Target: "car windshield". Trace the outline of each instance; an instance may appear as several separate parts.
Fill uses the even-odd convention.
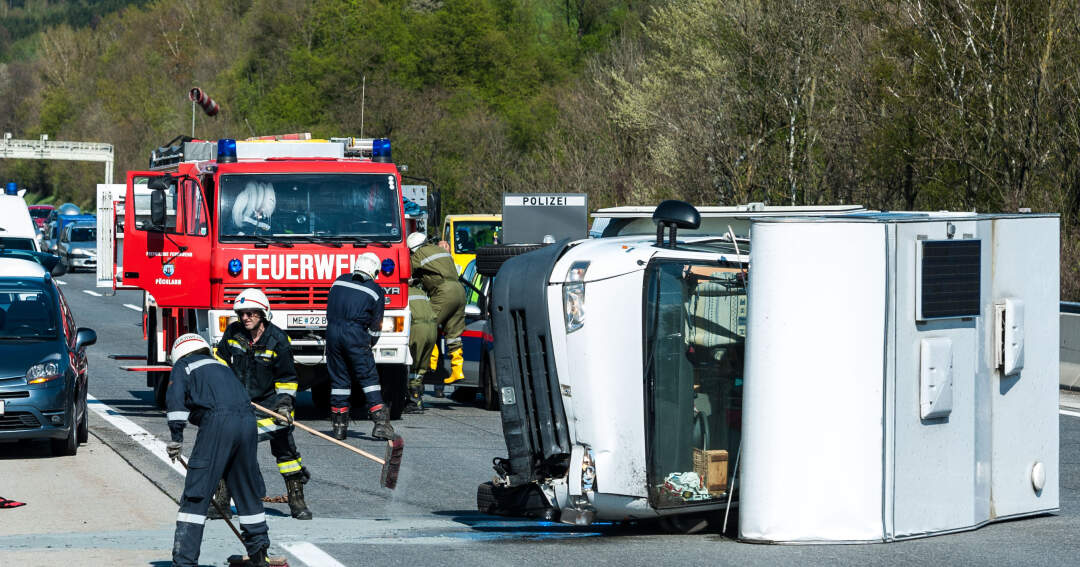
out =
[[[474,253],[476,249],[480,247],[499,243],[501,235],[501,221],[459,221],[454,223],[454,253]]]
[[[43,219],[48,218],[53,209],[44,209],[30,208],[29,211],[30,216],[35,219]]]
[[[9,282],[0,282],[0,340],[20,340],[53,339],[58,336],[58,318],[56,313],[54,297],[42,282]]]
[[[70,237],[70,242],[85,242],[96,241],[96,228],[86,227],[76,227],[71,230]]]
[[[379,241],[401,241],[401,199],[395,176],[386,174],[350,174],[308,173],[304,174],[240,174],[222,175],[220,182],[219,236],[222,241],[250,240],[257,236],[290,239],[320,238],[363,239]]]
[[[0,237],[0,247],[11,250],[34,250],[33,242],[30,238],[12,237]]]

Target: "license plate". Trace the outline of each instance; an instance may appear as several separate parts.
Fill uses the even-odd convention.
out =
[[[287,326],[291,328],[325,328],[327,323],[327,319],[325,315],[309,315],[296,314],[292,315],[289,315],[287,321]]]

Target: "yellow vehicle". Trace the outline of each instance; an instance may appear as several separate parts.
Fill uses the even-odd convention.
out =
[[[449,244],[453,259],[460,273],[475,257],[475,250],[483,246],[500,243],[502,230],[501,215],[495,214],[475,214],[473,215],[447,215],[444,220],[442,235],[442,239]]]

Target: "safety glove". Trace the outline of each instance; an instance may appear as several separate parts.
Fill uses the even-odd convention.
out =
[[[181,455],[182,443],[175,441],[171,441],[166,444],[166,450],[167,454],[172,461],[175,462],[177,458]]]
[[[293,400],[291,396],[285,395],[280,395],[277,401],[276,406],[274,411],[286,419],[274,418],[275,423],[282,426],[287,426],[292,425],[293,418],[292,414],[293,410]]]

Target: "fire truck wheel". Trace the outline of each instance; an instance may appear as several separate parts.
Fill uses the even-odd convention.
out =
[[[389,405],[391,419],[396,420],[400,418],[408,398],[407,385],[407,369],[405,365],[396,364],[379,366],[379,371],[381,391],[384,402]]]
[[[492,245],[481,247],[476,250],[476,268],[479,273],[485,276],[494,276],[503,263],[510,258],[522,254],[542,248],[545,244],[512,244],[510,245]]]
[[[153,387],[154,399],[156,406],[160,409],[166,409],[166,394],[168,383],[169,373],[165,372],[152,372],[151,378],[153,382]]]
[[[320,414],[328,414],[330,410],[330,392],[331,388],[328,381],[322,383],[316,384],[311,387],[311,395],[313,404]]]

